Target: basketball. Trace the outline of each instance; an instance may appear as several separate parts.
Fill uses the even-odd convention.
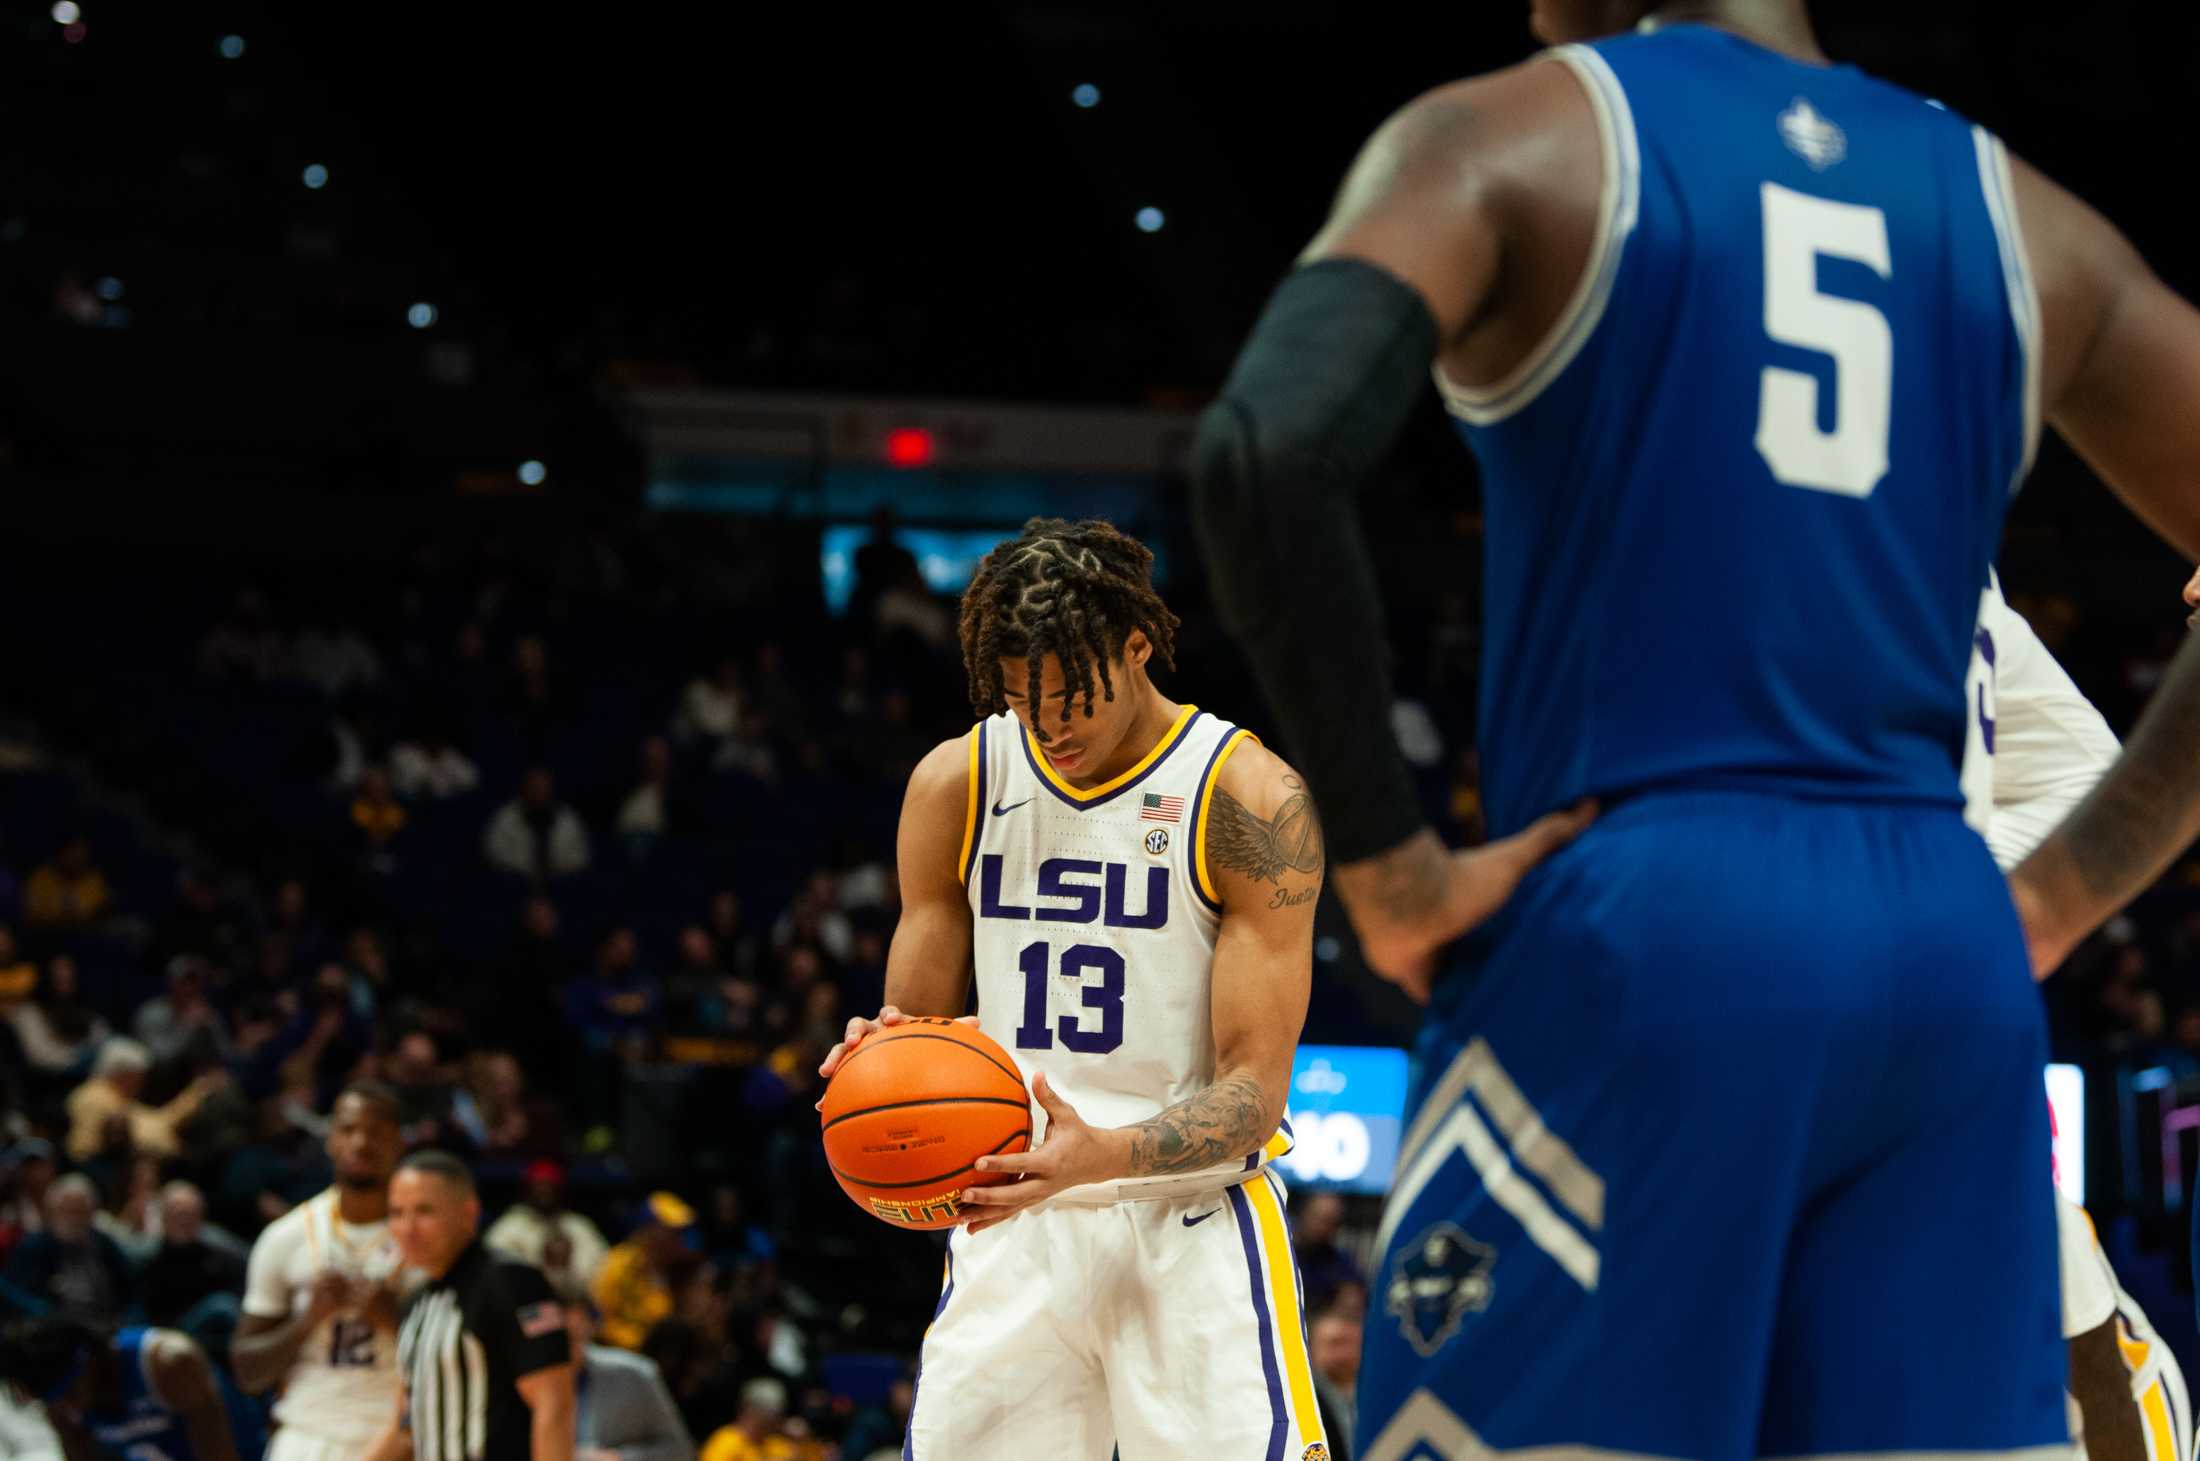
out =
[[[1029,1098],[1020,1071],[1007,1051],[973,1026],[948,1019],[924,1017],[867,1036],[835,1072],[823,1096],[822,1135],[828,1162],[843,1191],[861,1208],[884,1221],[910,1229],[943,1229],[959,1222],[963,1188],[1008,1180],[1009,1174],[977,1172],[974,1165],[979,1156],[1027,1150],[1032,1132]]]

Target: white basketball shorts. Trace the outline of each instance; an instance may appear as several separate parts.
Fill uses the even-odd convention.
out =
[[[1124,1461],[1327,1461],[1328,1451],[1317,1406],[1280,1180],[1265,1171],[1237,1186],[1199,1196],[1098,1206],[1051,1204],[978,1234],[952,1232],[940,1305],[925,1338],[905,1456],[914,1461],[1107,1461],[1117,1446]]]

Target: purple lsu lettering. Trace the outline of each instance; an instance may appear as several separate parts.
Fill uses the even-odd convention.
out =
[[[1144,909],[1135,913],[1128,908],[1128,887],[1133,869],[1127,864],[1075,858],[1049,858],[1039,865],[1032,907],[1004,901],[1004,860],[1000,854],[985,854],[980,861],[980,918],[1077,924],[1100,922],[1109,927],[1144,930],[1164,928],[1168,922],[1170,869],[1145,865]]]

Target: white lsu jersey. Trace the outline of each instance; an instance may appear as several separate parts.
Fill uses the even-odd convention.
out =
[[[2007,604],[1992,574],[1984,591],[1966,688],[1968,727],[1961,777],[1968,822],[1984,836],[1999,865],[2009,869],[2040,843],[2091,788],[2120,752],[2120,745],[2100,713],[2085,698],[2024,619]]]
[[[960,870],[973,914],[973,947],[980,1027],[1011,1052],[1027,1079],[1044,1070],[1053,1089],[1093,1126],[1118,1126],[1142,1121],[1206,1086],[1215,1075],[1209,980],[1220,919],[1220,897],[1204,861],[1204,831],[1212,786],[1223,764],[1252,734],[1187,705],[1158,744],[1124,774],[1093,788],[1076,788],[1054,771],[1011,713],[981,721],[968,736],[970,788]],[[1169,1196],[1229,1186],[1291,1150],[1287,1125],[1256,1153],[1204,1172],[1071,1188],[1059,1201],[1098,1202]]]
[[[363,1455],[395,1416],[399,1393],[395,1335],[379,1332],[360,1316],[339,1314],[308,1336],[285,1382],[273,1416],[285,1433],[350,1448]],[[314,1283],[322,1272],[333,1270],[355,1279],[382,1281],[397,1271],[402,1260],[386,1223],[351,1225],[341,1220],[333,1187],[298,1206],[270,1225],[252,1245],[242,1312],[258,1318],[286,1319],[307,1306]]]

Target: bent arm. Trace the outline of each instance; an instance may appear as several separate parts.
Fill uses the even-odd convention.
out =
[[[2028,166],[2012,160],[2018,208],[2039,291],[2043,321],[2042,411],[2132,511],[2188,557],[2200,556],[2200,315],[2159,281],[2125,240],[2100,216]],[[2035,973],[2051,969],[2085,936],[2154,880],[2200,830],[2200,690],[2200,640],[2188,636],[2136,726],[2120,759],[2080,805],[2011,875],[2012,888],[2032,944]]]
[[[1304,784],[1288,764],[1249,739],[1240,742],[1218,773],[1202,829],[1206,891],[1221,894],[1222,912],[1211,972],[1211,1010],[1216,1072],[1208,1086],[1143,1122],[1124,1129],[1129,1143],[1127,1173],[1134,1177],[1196,1171],[1257,1152],[1278,1128],[1284,1115],[1292,1066],[1309,999],[1314,915],[1324,869],[1322,830]]]
[[[921,761],[912,774],[905,797],[898,837],[897,857],[903,906],[889,949],[885,985],[885,1001],[910,1016],[961,1016],[968,1004],[971,980],[972,938],[971,914],[961,875],[967,836],[983,810],[975,805],[979,790],[971,772],[972,736],[941,743]]]
[[[205,1461],[240,1461],[220,1391],[209,1361],[194,1341],[183,1335],[163,1333],[152,1353],[150,1373],[160,1399],[181,1416],[195,1455]]]
[[[241,1317],[231,1344],[232,1367],[239,1388],[251,1396],[263,1393],[277,1386],[294,1366],[305,1343],[321,1319],[309,1309],[281,1319],[246,1314]]]
[[[1240,641],[1323,810],[1339,890],[1364,943],[1384,944],[1439,913],[1449,864],[1416,803],[1411,776],[1390,736],[1364,734],[1368,722],[1383,723],[1392,694],[1382,610],[1354,499],[1382,470],[1413,408],[1428,396],[1430,366],[1446,351],[1488,335],[1494,361],[1523,330],[1505,306],[1524,274],[1507,270],[1509,237],[1529,213],[1548,221],[1555,189],[1538,180],[1572,174],[1571,150],[1597,157],[1587,97],[1561,66],[1540,63],[1434,91],[1416,100],[1374,134],[1352,169],[1329,220],[1268,306],[1194,440],[1192,515],[1224,618]],[[1560,253],[1539,238],[1527,258]]]
[[[519,1393],[531,1412],[531,1456],[534,1461],[573,1461],[576,1439],[576,1401],[573,1366],[566,1364],[546,1368],[521,1377],[516,1383]]]

